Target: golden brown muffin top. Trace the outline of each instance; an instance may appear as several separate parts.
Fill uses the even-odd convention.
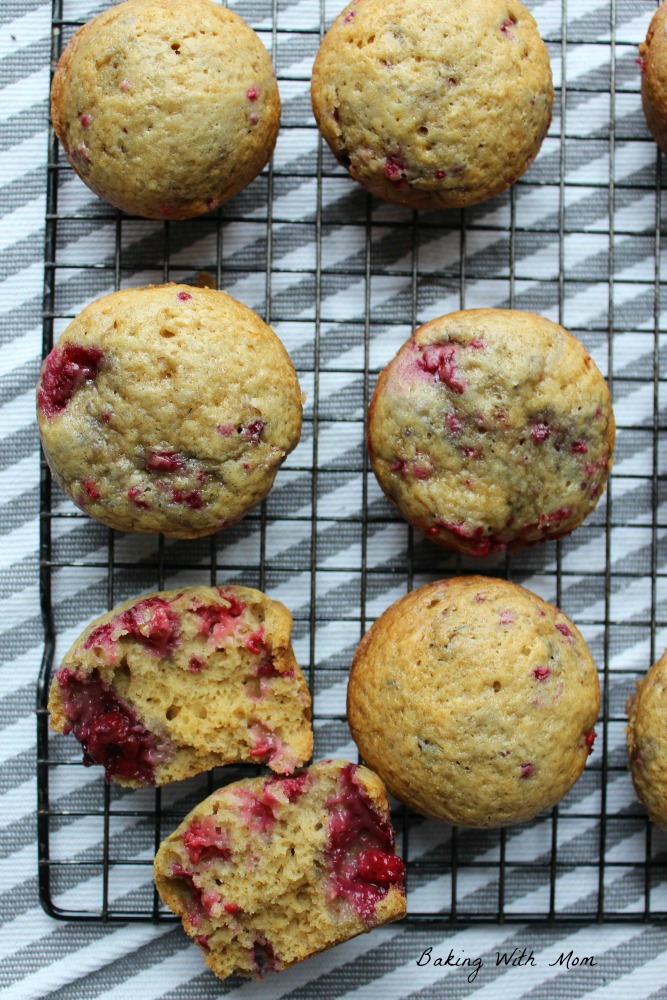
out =
[[[593,729],[599,708],[599,685],[595,664],[579,631],[560,611],[526,589],[500,579],[474,576],[444,580],[419,588],[393,604],[377,620],[360,643],[353,662],[348,689],[348,723],[364,760],[380,775],[393,795],[425,815],[470,827],[496,827],[524,821],[558,802],[580,776],[595,738]]]
[[[460,208],[492,197],[517,180],[535,158],[550,122],[553,93],[549,57],[531,13],[514,0],[353,0],[335,21],[323,40],[312,71],[312,103],[318,125],[335,156],[350,170],[351,176],[379,197],[417,209]]]
[[[75,34],[61,56],[52,84],[51,111],[54,128],[73,167],[89,187],[105,200],[127,212],[158,219],[185,219],[216,208],[252,181],[270,157],[279,129],[280,99],[270,57],[256,33],[237,14],[210,0],[128,0],[95,16]]]
[[[268,493],[280,464],[299,441],[303,400],[294,368],[283,344],[255,312],[221,291],[173,284],[117,292],[92,302],[69,324],[43,365],[38,390],[38,422],[45,454],[60,484],[85,511],[103,523],[121,530],[162,532],[178,537],[200,537],[238,520]]]
[[[605,487],[612,461],[615,427],[609,390],[594,361],[580,342],[560,326],[543,317],[519,310],[475,309],[448,314],[421,326],[380,374],[369,412],[368,445],[373,468],[383,490],[407,520],[437,543],[471,555],[482,556],[569,533],[594,509]]]

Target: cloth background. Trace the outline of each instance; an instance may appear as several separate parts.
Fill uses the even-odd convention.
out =
[[[198,951],[175,924],[53,921],[40,908],[37,885],[35,689],[43,642],[38,589],[39,451],[34,416],[34,388],[41,355],[51,4],[32,0],[1,0],[0,5],[0,405],[1,611],[0,728],[0,984],[3,996],[83,998],[333,997],[667,997],[664,923],[623,920],[644,913],[644,859],[653,857],[651,908],[667,914],[666,837],[647,828],[625,768],[623,705],[636,680],[665,646],[665,492],[664,403],[664,241],[656,240],[656,217],[662,217],[660,162],[641,115],[636,45],[643,38],[655,4],[641,0],[546,0],[528,3],[550,48],[556,86],[567,79],[566,102],[557,101],[552,129],[535,164],[512,192],[467,212],[420,216],[369,200],[319,148],[308,101],[308,81],[320,31],[340,10],[328,0],[238,0],[230,5],[260,31],[276,62],[284,106],[283,125],[272,169],[224,209],[221,242],[217,216],[168,228],[147,221],[117,219],[67,170],[59,180],[55,335],[87,301],[116,287],[163,280],[165,256],[172,279],[190,281],[222,260],[223,287],[269,318],[294,358],[308,401],[303,440],[280,474],[267,505],[217,541],[217,579],[263,586],[293,610],[298,662],[315,664],[316,756],[356,757],[344,719],[345,683],[351,655],[366,626],[407,588],[472,566],[413,538],[387,505],[363,465],[363,412],[375,375],[409,334],[412,325],[463,305],[517,306],[559,319],[583,340],[605,374],[612,376],[619,436],[611,488],[587,524],[558,546],[551,542],[517,558],[484,560],[473,568],[514,578],[555,601],[581,626],[600,667],[609,709],[586,774],[558,810],[555,903],[559,923],[547,926],[552,815],[502,835],[506,866],[505,913],[534,916],[519,923],[465,923],[493,910],[498,894],[499,833],[459,837],[458,924],[449,930],[399,925],[377,930],[261,983],[219,982],[204,968]],[[51,742],[52,857],[72,863],[52,871],[53,896],[64,909],[100,909],[103,783],[98,774],[70,765],[78,756],[66,740]],[[53,595],[59,654],[108,602],[106,530],[82,519],[57,491],[53,503]],[[172,586],[210,579],[210,543],[169,543],[162,551],[154,539],[116,536],[111,595],[116,602],[155,586],[159,573]],[[150,909],[149,869],[152,823],[123,816],[127,796],[111,791],[111,857],[143,859],[144,868],[114,864],[109,885],[111,906]],[[452,831],[414,818],[410,823],[410,858],[433,862],[426,875],[410,870],[410,911],[450,912]],[[426,947],[443,960],[481,957],[483,964],[472,983],[469,969],[416,964]],[[196,780],[184,791],[164,792],[168,817],[183,813],[201,789]],[[64,17],[84,20],[107,5],[89,0],[64,0]],[[521,967],[496,966],[496,953],[516,948],[535,962]],[[551,963],[570,950],[597,963],[567,970]],[[595,923],[600,858],[604,861],[604,921]],[[153,792],[138,792],[132,803],[150,817]],[[121,240],[121,272],[112,268],[117,237]]]

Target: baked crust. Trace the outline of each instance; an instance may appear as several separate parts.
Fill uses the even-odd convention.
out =
[[[594,662],[579,631],[561,612],[521,586],[495,578],[469,576],[440,581],[417,589],[391,605],[370,628],[357,649],[350,674],[347,705],[349,727],[365,762],[378,773],[392,794],[423,815],[468,827],[491,828],[525,821],[560,801],[580,776],[593,745],[595,721],[599,711],[599,682]]]

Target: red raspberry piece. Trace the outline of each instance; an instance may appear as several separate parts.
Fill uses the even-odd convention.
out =
[[[38,392],[38,403],[48,420],[65,410],[73,395],[82,385],[95,380],[105,353],[100,349],[67,343],[62,347],[55,347],[45,360]]]
[[[388,886],[393,884],[402,883],[406,871],[404,862],[395,854],[376,849],[361,851],[358,856],[358,871],[361,878],[367,881],[376,883],[383,886]]]

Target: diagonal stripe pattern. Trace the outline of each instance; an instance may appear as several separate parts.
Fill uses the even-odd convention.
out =
[[[88,300],[117,288],[164,279],[195,281],[203,270],[270,320],[292,354],[308,398],[303,440],[282,470],[265,507],[215,540],[190,543],[115,536],[88,521],[54,488],[48,521],[56,657],[62,654],[85,623],[111,603],[155,588],[219,579],[261,586],[293,609],[298,660],[314,672],[316,755],[355,755],[344,717],[347,670],[357,641],[374,618],[407,589],[440,576],[475,569],[512,578],[556,602],[580,624],[600,667],[607,707],[591,767],[555,813],[508,832],[462,833],[396,810],[401,845],[408,858],[410,913],[457,918],[454,932],[420,926],[385,928],[292,969],[261,987],[266,996],[459,996],[572,996],[661,995],[660,936],[650,924],[597,930],[589,924],[535,925],[547,915],[592,921],[600,910],[620,918],[667,912],[664,835],[647,829],[625,767],[624,703],[636,680],[667,642],[665,451],[664,351],[667,327],[662,288],[659,161],[641,117],[636,49],[651,13],[630,0],[529,1],[548,45],[560,94],[552,130],[536,163],[511,193],[465,212],[419,216],[369,200],[320,147],[309,107],[308,80],[321,29],[339,12],[340,0],[237,0],[229,4],[255,27],[274,56],[283,97],[283,127],[271,169],[215,216],[169,226],[115,216],[57,158],[57,213],[47,267],[56,287],[46,324],[55,337]],[[0,984],[11,997],[194,997],[220,992],[256,997],[258,987],[233,981],[219,988],[174,924],[56,923],[39,908],[35,811],[35,682],[42,646],[38,588],[39,466],[33,391],[41,350],[48,86],[51,3],[7,0],[0,15],[0,356],[2,555],[0,559],[0,599],[3,666],[0,676],[0,889]],[[613,384],[619,436],[611,489],[589,521],[569,539],[515,557],[474,563],[432,549],[394,516],[364,464],[364,413],[375,376],[416,324],[451,309],[478,305],[517,306],[561,320],[582,339]],[[56,907],[96,916],[105,902],[112,916],[151,915],[150,864],[155,833],[156,794],[106,792],[97,774],[80,768],[70,747],[48,742],[50,885]],[[169,830],[209,787],[204,779],[161,792],[162,830]],[[54,4],[66,40],[79,22],[109,5],[91,0],[63,0]],[[435,954],[480,955],[484,965],[471,983],[464,968],[415,964],[428,946]],[[533,948],[537,964],[520,970],[496,964],[496,953]],[[598,956],[598,967],[568,970],[552,962],[568,950]],[[469,925],[482,917],[493,922],[501,910],[512,924]],[[646,856],[654,861],[647,897]]]

